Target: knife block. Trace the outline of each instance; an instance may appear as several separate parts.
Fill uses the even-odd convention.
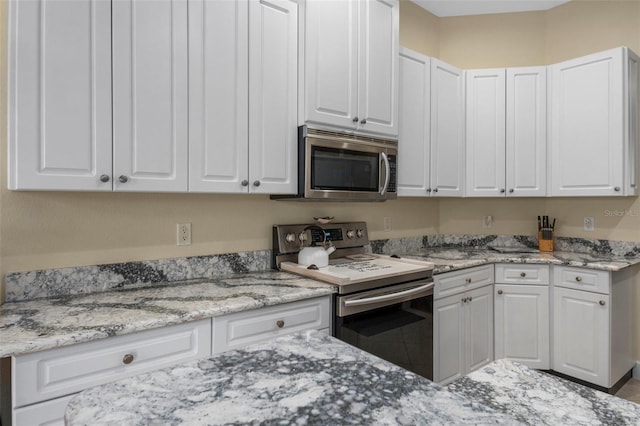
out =
[[[554,231],[550,228],[545,228],[538,232],[538,240],[539,248],[540,252],[554,252]],[[543,232],[545,235],[546,239],[543,239]],[[550,237],[550,239],[547,238]]]

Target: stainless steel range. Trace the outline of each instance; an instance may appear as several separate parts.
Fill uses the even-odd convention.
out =
[[[433,263],[391,256],[367,253],[366,248],[369,243],[366,222],[349,222],[311,225],[278,225],[273,227],[273,267],[336,285],[338,291],[334,298],[333,336],[430,379],[433,375]],[[298,265],[298,254],[302,247],[313,244],[331,244],[337,249],[331,254],[328,267]]]

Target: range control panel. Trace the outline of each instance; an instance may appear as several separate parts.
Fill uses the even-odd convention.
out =
[[[279,254],[296,253],[303,247],[311,246],[312,244],[321,246],[325,240],[328,246],[329,242],[338,249],[361,247],[369,243],[366,222],[349,222],[347,223],[312,224],[290,225],[277,225],[273,227],[273,239],[274,251],[276,248]]]

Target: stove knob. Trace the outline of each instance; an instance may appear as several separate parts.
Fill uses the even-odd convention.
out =
[[[350,239],[354,238],[355,233],[354,232],[353,230],[348,230],[346,233],[347,238]]]
[[[362,229],[358,229],[356,232],[356,236],[359,238],[362,238],[364,233]]]
[[[299,234],[298,239],[302,242],[306,241],[307,238],[305,232],[303,232]]]
[[[293,233],[288,233],[287,235],[286,233],[285,239],[288,243],[292,243],[295,242],[296,238],[295,234]]]

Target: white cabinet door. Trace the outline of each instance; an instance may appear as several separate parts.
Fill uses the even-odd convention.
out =
[[[464,366],[465,346],[465,325],[464,304],[461,300],[466,296],[462,293],[433,301],[434,303],[434,335],[433,339],[434,355],[434,376],[433,381],[437,383],[444,383],[449,382],[461,377],[465,374]]]
[[[329,1],[315,0],[308,0],[306,4],[305,23],[305,112],[305,121],[338,126],[345,128],[355,129],[357,125],[358,91],[358,0]]]
[[[502,196],[505,192],[505,68],[495,69],[471,70],[465,71],[466,81],[466,188],[465,192],[467,196]]]
[[[550,369],[549,328],[549,287],[545,285],[495,284],[495,359],[507,358],[519,362],[531,368]]]
[[[465,305],[465,372],[473,371],[490,362],[493,361],[494,335],[494,330],[493,295],[492,290],[493,286],[485,286],[465,293],[466,300]]]
[[[187,0],[167,0],[145,1],[119,0],[112,3],[113,17],[113,69],[114,189],[120,191],[148,191],[183,192],[187,190],[188,116],[188,99]]]
[[[287,0],[261,0],[249,2],[249,180],[250,192],[255,193],[284,194],[296,192],[297,180],[297,94],[298,14],[297,3]]]
[[[358,115],[361,130],[394,136],[398,135],[398,92],[399,4],[398,0],[367,0],[359,2],[360,10],[359,29],[360,35],[358,53],[359,62],[358,69],[359,76],[358,81],[359,102],[358,107]]]
[[[546,196],[547,158],[547,84],[546,79],[547,67],[506,68],[506,182],[507,196]]]
[[[405,48],[400,48],[399,106],[398,171],[398,196],[425,196],[429,194],[429,188],[430,156],[429,152],[430,142],[429,125],[430,113],[430,58]]]
[[[60,1],[44,0],[40,1],[9,1],[8,86],[8,180],[10,189],[43,190],[75,190],[112,191],[111,115],[111,2],[99,0],[77,1]]]
[[[66,396],[14,410],[12,426],[65,426],[65,422],[64,417],[67,405],[76,394]]]
[[[464,103],[463,76],[461,70],[432,57],[431,64],[431,174],[430,180],[433,195],[440,196],[463,196],[464,165]]]
[[[619,48],[571,60],[550,66],[551,78],[550,122],[551,170],[551,196],[575,196],[624,195],[624,185],[623,178],[625,169],[623,160],[625,135],[624,104],[624,72],[623,49]]]
[[[248,50],[249,20],[247,0],[220,1],[212,0],[189,0],[189,192],[247,192],[248,185],[242,186],[242,180],[248,180],[248,103]]]
[[[599,294],[583,291],[554,287],[553,322],[553,370],[592,383],[606,387],[611,387],[609,374],[610,358],[610,320],[609,295]]]

